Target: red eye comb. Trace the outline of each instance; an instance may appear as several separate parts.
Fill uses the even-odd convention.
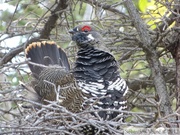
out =
[[[85,31],[91,31],[91,27],[86,25],[87,26],[82,27],[82,29],[80,30]]]

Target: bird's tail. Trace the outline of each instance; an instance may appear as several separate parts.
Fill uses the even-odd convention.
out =
[[[31,71],[32,71],[33,75],[38,76],[41,72],[44,67],[42,66],[54,65],[58,65],[65,68],[68,72],[70,70],[70,66],[66,54],[61,48],[57,46],[55,42],[51,41],[43,41],[39,42],[34,42],[30,44],[29,43],[25,49],[25,52],[26,58],[30,58],[29,66]]]

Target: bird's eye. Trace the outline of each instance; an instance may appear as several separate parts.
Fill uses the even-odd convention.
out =
[[[88,32],[91,31],[91,27],[89,26],[83,26],[81,30],[84,32]]]

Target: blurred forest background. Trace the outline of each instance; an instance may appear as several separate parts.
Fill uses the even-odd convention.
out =
[[[24,134],[25,132],[31,134],[57,134],[61,132],[61,134],[80,134],[76,130],[80,124],[93,124],[99,128],[109,128],[111,134],[119,134],[123,131],[113,129],[114,125],[110,122],[94,121],[85,117],[80,119],[81,114],[76,114],[61,112],[67,117],[73,117],[75,121],[71,122],[67,121],[57,126],[57,122],[61,123],[63,118],[59,116],[57,112],[51,113],[54,111],[59,110],[59,106],[42,106],[42,109],[38,111],[31,111],[21,106],[26,103],[37,104],[23,98],[27,92],[20,86],[19,81],[26,83],[31,81],[31,74],[24,55],[24,47],[29,41],[35,38],[48,39],[55,41],[60,46],[64,48],[72,64],[74,61],[77,49],[72,41],[68,30],[79,24],[84,23],[92,24],[100,31],[104,38],[106,45],[113,53],[119,63],[119,68],[121,75],[127,82],[130,90],[127,95],[128,103],[128,110],[124,112],[126,119],[122,126],[127,131],[134,129],[150,128],[157,132],[159,128],[175,128],[180,126],[180,42],[180,1],[178,0],[85,0],[0,0],[0,92],[0,134]]]

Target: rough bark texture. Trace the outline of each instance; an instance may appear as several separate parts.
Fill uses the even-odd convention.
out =
[[[54,27],[55,29],[56,23],[58,19],[62,14],[64,10],[68,7],[68,0],[60,0],[56,7],[51,13],[52,14],[49,18],[47,22],[44,26],[44,28],[41,32],[40,38],[45,39],[49,39],[50,33],[51,32]]]
[[[177,31],[177,33],[171,36],[174,36],[175,35],[174,40],[175,41],[174,45],[171,46],[173,46],[177,49],[174,50],[176,50],[175,54],[176,68],[176,82],[177,82],[176,86],[176,90],[177,94],[176,93],[177,99],[177,103],[176,105],[177,113],[180,114],[180,35]],[[177,28],[180,27],[180,17],[177,16],[180,14],[180,1],[178,0],[176,0],[175,3],[174,9],[176,18],[176,23],[175,25]],[[180,120],[180,116],[177,116],[177,120],[179,121]],[[178,127],[180,128],[180,123],[178,123]]]
[[[176,43],[177,47],[177,50],[175,59],[176,63],[176,80],[177,82],[176,87],[177,95],[176,93],[177,99],[177,105],[176,106],[178,111],[176,112],[180,114],[180,42],[178,42]],[[177,117],[177,120],[180,120],[180,117]],[[178,124],[179,129],[180,128],[180,124]]]
[[[13,14],[9,13],[5,19],[1,19],[4,24],[0,26],[6,29],[0,33],[0,74],[8,75],[8,80],[2,80],[0,76],[0,118],[1,122],[0,126],[1,134],[25,134],[80,134],[79,130],[82,126],[91,124],[100,130],[109,128],[110,135],[119,135],[124,133],[131,134],[135,130],[140,130],[134,134],[140,133],[143,134],[153,134],[160,129],[171,130],[173,129],[164,127],[168,124],[177,124],[171,127],[175,128],[179,124],[180,104],[180,55],[179,14],[178,0],[166,1],[155,0],[155,8],[149,12],[149,18],[143,17],[148,13],[139,13],[137,8],[135,8],[131,0],[118,1],[100,0],[83,0],[33,1],[27,4],[18,0],[15,5],[16,7]],[[96,111],[89,107],[84,111],[76,114],[69,111],[57,104],[53,102],[49,105],[45,105],[22,98],[26,96],[24,88],[17,85],[18,81],[30,83],[30,72],[25,70],[27,67],[27,61],[24,57],[23,51],[24,45],[30,42],[42,39],[49,39],[54,41],[60,46],[64,48],[72,65],[76,57],[76,48],[71,41],[71,38],[67,31],[71,28],[83,23],[92,23],[101,33],[109,50],[112,51],[119,63],[121,77],[125,79],[128,83],[129,91],[127,94],[128,104],[128,110],[123,112],[124,116],[128,118],[122,124],[115,121],[105,121],[90,115]],[[16,36],[25,37],[28,39],[16,48],[9,48],[9,43],[6,45],[2,44]],[[158,20],[161,22],[155,23],[156,28],[151,30],[148,21],[155,21]],[[92,10],[87,13],[88,19],[82,19],[85,15],[84,11],[89,5]],[[36,109],[22,108],[21,105],[29,105],[40,106]],[[117,110],[108,109],[103,111],[123,113]],[[160,13],[160,7],[166,8],[166,13]],[[154,17],[155,12],[162,15],[158,17]],[[128,8],[129,15],[125,9],[124,4]],[[39,36],[35,38],[32,36],[36,36],[39,32]],[[40,13],[36,8],[40,7]],[[165,131],[160,134],[167,134]],[[172,113],[171,104],[174,112]],[[176,25],[170,25],[176,22]],[[124,129],[116,128],[118,126]],[[9,0],[7,3],[12,4]],[[2,11],[2,16],[5,14]]]
[[[45,24],[43,29],[42,30],[40,34],[40,37],[38,38],[33,38],[25,43],[26,44],[30,43],[28,42],[33,42],[38,40],[41,39],[50,39],[50,37],[49,37],[51,32],[54,27],[55,29],[56,23],[58,19],[62,14],[67,7],[68,7],[68,2],[70,1],[66,0],[61,0],[57,3],[55,3],[55,9],[51,11],[51,15]],[[22,45],[20,46],[16,48],[15,48],[9,52],[5,55],[3,57],[0,61],[0,66],[1,66],[6,63],[10,61],[11,61],[11,59],[24,50],[24,46]],[[37,27],[33,28],[36,29],[36,28]]]
[[[142,43],[141,47],[143,48],[146,54],[147,60],[150,66],[152,73],[153,80],[159,99],[160,105],[160,109],[163,116],[166,116],[172,113],[172,110],[168,94],[164,78],[162,73],[161,66],[159,59],[157,55],[156,49],[153,44],[153,40],[150,38],[150,34],[148,33],[148,29],[141,18],[136,9],[132,1],[130,0],[126,0],[125,2],[125,6],[126,6],[130,16],[131,16],[133,23],[139,35],[140,40]],[[171,120],[173,119],[168,119]]]

